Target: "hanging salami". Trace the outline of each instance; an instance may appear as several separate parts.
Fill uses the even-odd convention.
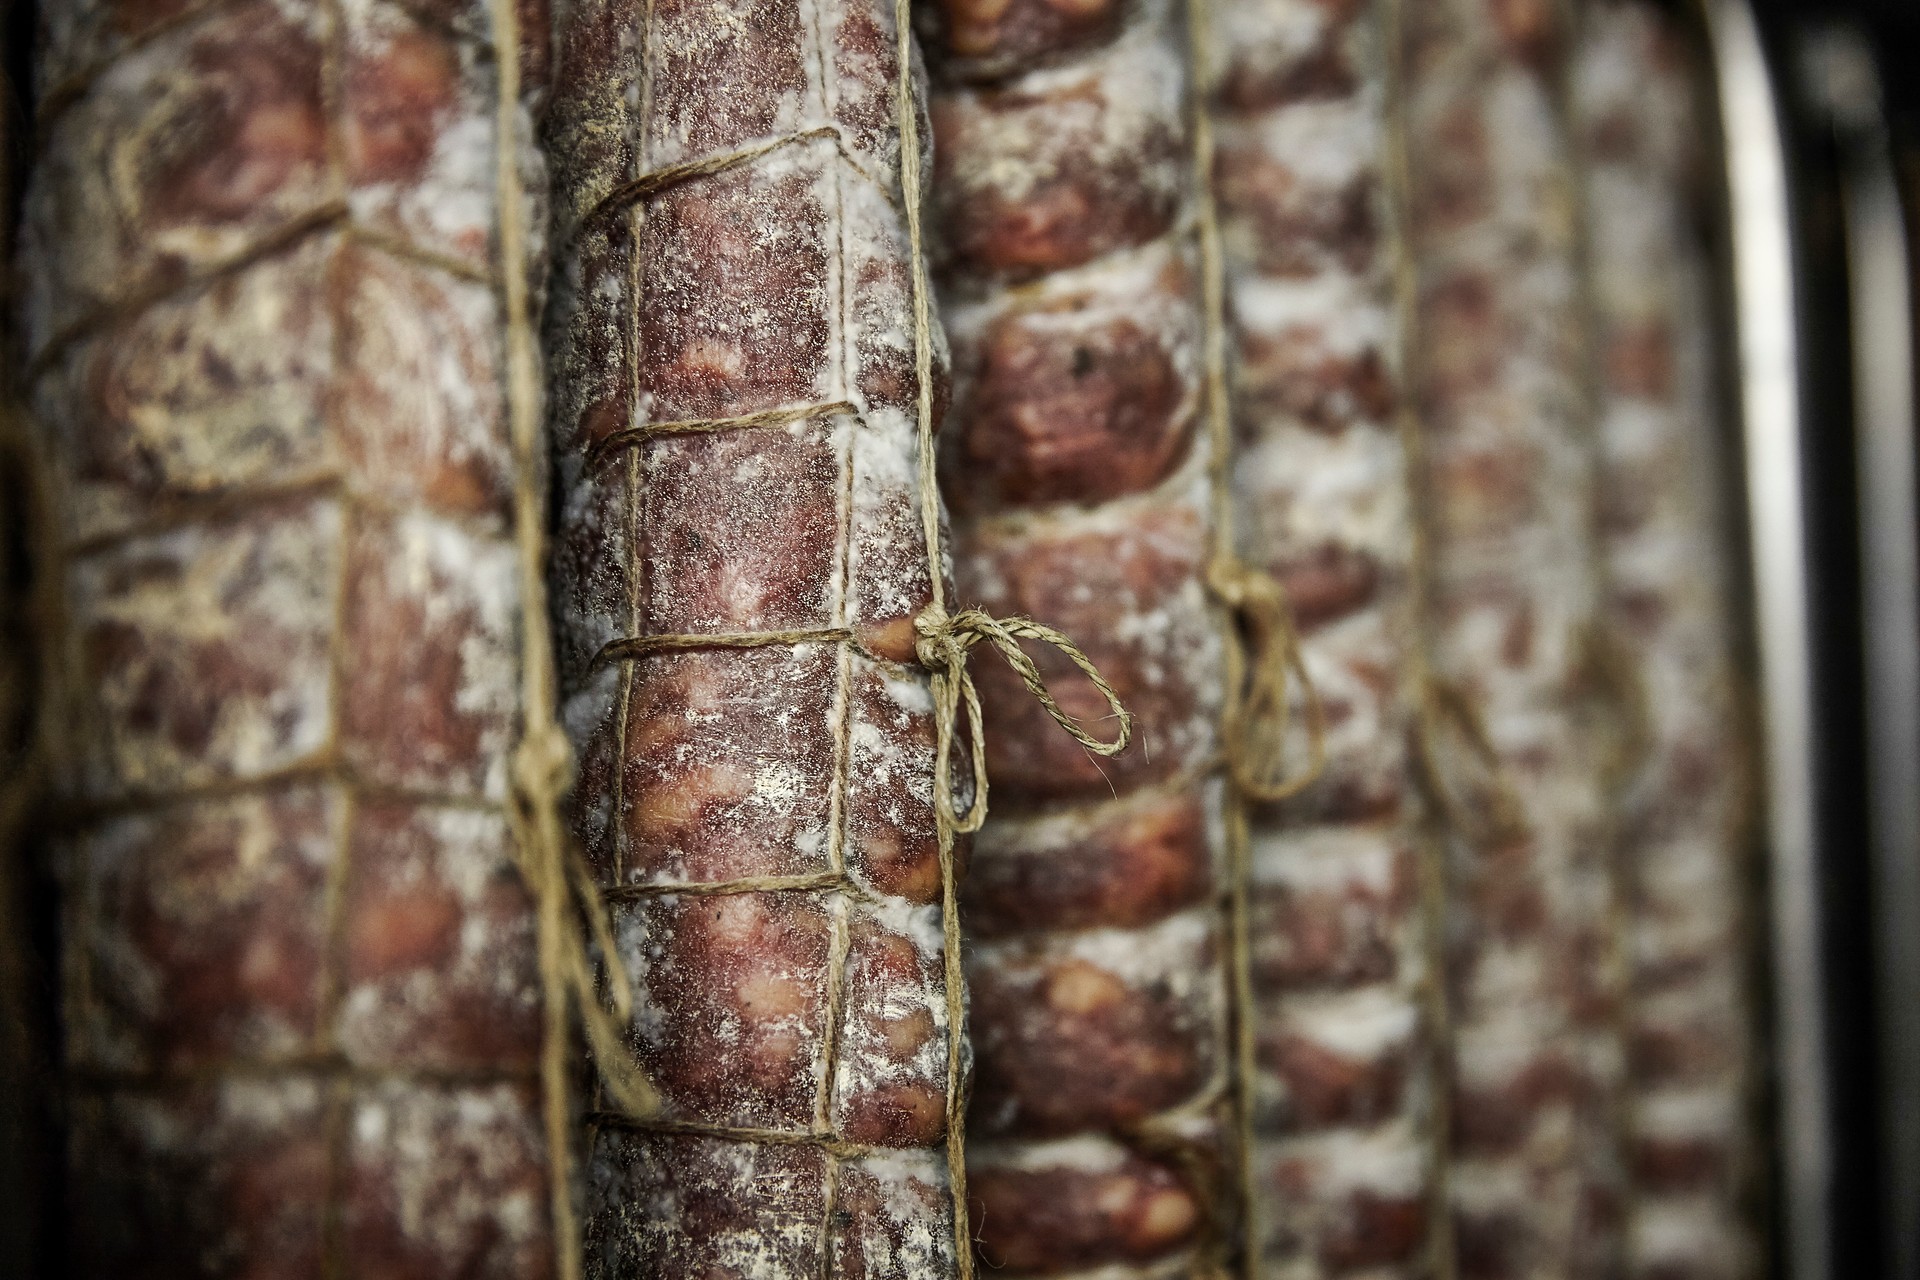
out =
[[[945,398],[944,352],[937,325],[916,330],[900,119],[903,46],[891,3],[857,0],[652,5],[586,0],[562,15],[550,135],[555,168],[557,284],[549,335],[562,508],[557,601],[568,722],[583,760],[574,819],[606,897],[635,995],[630,1044],[661,1094],[659,1114],[637,1117],[606,1106],[589,1116],[587,1271],[598,1276],[940,1277],[962,1269],[947,1151],[963,1078],[956,940],[942,922],[943,850],[934,805],[935,720],[915,625],[933,597],[919,470],[920,355]]]
[[[1185,1275],[1222,1262],[1234,1247],[1237,1186],[1222,784],[1211,775],[1220,755],[1221,631],[1206,584],[1211,532],[1202,395],[1201,282],[1193,238],[1188,65],[1179,12],[1168,5],[954,4],[925,10],[935,57],[937,275],[955,355],[955,403],[943,482],[955,511],[956,574],[963,593],[997,611],[1033,615],[1079,638],[1137,719],[1136,746],[1110,764],[1049,733],[1012,673],[982,666],[995,815],[975,844],[966,901],[977,1072],[968,1150],[974,1233],[982,1263],[1010,1276],[1111,1267],[1111,1276]],[[1103,710],[1087,700],[1068,706],[1088,720]]]
[[[1386,55],[1377,14],[1366,6],[1214,0],[1212,108],[1220,128],[1214,180],[1221,209],[1235,365],[1236,483],[1242,553],[1285,585],[1309,671],[1327,713],[1328,768],[1303,796],[1252,811],[1252,982],[1255,1043],[1252,1246],[1273,1275],[1424,1274],[1431,1257],[1437,1126],[1424,894],[1432,869],[1409,746],[1419,699],[1418,570],[1397,367],[1396,250],[1386,184]]]
[[[1461,1276],[1606,1274],[1618,1260],[1620,1191],[1615,1109],[1620,1069],[1617,908],[1605,814],[1621,680],[1603,678],[1599,559],[1595,535],[1595,442],[1574,208],[1575,176],[1562,99],[1569,34],[1550,0],[1448,0],[1395,5],[1401,37],[1410,247],[1417,281],[1411,377],[1423,450],[1431,682],[1422,730],[1437,799],[1449,826],[1445,949],[1451,1059],[1448,1187]]]
[[[430,19],[389,0],[333,6],[242,1],[165,12],[94,3],[48,7],[37,58],[43,144],[27,195],[21,261],[29,395],[52,485],[49,559],[61,608],[56,771],[74,817],[60,836],[63,1013],[70,1120],[66,1258],[74,1276],[548,1277],[556,1268],[539,1064],[544,1028],[533,910],[509,834],[510,754],[522,729],[520,523],[512,497],[524,480],[515,429],[539,409],[507,368],[540,268],[541,164],[530,139],[545,65],[543,17],[519,41],[511,7],[449,5]]]
[[[1647,691],[1644,761],[1626,794],[1619,849],[1631,925],[1627,1001],[1627,1243],[1630,1274],[1645,1277],[1739,1277],[1759,1274],[1759,1242],[1748,1210],[1759,1165],[1752,1102],[1755,1038],[1748,961],[1751,836],[1744,819],[1751,769],[1730,596],[1735,570],[1721,487],[1738,466],[1716,389],[1715,336],[1724,332],[1715,304],[1701,86],[1698,37],[1667,9],[1645,0],[1583,2],[1573,72],[1601,389],[1602,544],[1609,573],[1605,612],[1631,647]]]

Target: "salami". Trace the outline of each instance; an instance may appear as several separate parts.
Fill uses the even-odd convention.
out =
[[[975,843],[966,897],[977,1068],[967,1153],[980,1260],[1008,1276],[1090,1270],[1113,1276],[1189,1275],[1223,1263],[1236,1246],[1237,1122],[1229,1006],[1230,924],[1218,723],[1224,680],[1221,622],[1206,588],[1212,530],[1203,397],[1201,275],[1194,241],[1187,54],[1178,10],[1167,4],[955,3],[923,11],[936,43],[936,260],[955,363],[955,398],[944,482],[955,516],[956,574],[964,594],[997,611],[1037,616],[1079,638],[1137,719],[1136,747],[1109,765],[1048,734],[1014,676],[989,664],[980,673],[996,814]],[[1089,719],[1101,709],[1088,700],[1069,707]]]
[[[508,351],[531,332],[526,296],[544,274],[540,245],[507,229],[543,224],[541,163],[531,138],[543,91],[544,19],[533,15],[523,44],[510,6],[239,0],[187,7],[78,3],[47,7],[37,57],[44,145],[26,197],[21,262],[29,395],[52,488],[54,582],[64,617],[56,660],[57,779],[75,817],[59,837],[64,1058],[69,1089],[67,1273],[79,1276],[553,1276],[558,1264],[539,1068],[544,1026],[533,903],[514,862],[509,758],[522,729],[520,515],[528,386],[510,377]]]
[[[549,326],[561,520],[557,602],[567,723],[583,758],[574,821],[607,898],[635,997],[629,1042],[661,1094],[659,1114],[638,1117],[605,1107],[588,1118],[588,1273],[606,1276],[922,1279],[965,1272],[949,1163],[963,1078],[957,936],[942,917],[951,870],[935,802],[936,708],[916,652],[935,592],[922,517],[920,415],[946,394],[945,354],[937,325],[916,329],[909,159],[924,127],[921,90],[890,0],[698,1],[656,5],[578,0],[559,16],[552,140],[558,281]],[[912,94],[916,134],[900,134],[902,76]]]
[[[1635,651],[1647,690],[1646,755],[1625,806],[1618,850],[1628,890],[1631,958],[1627,1006],[1627,1237],[1629,1274],[1644,1277],[1745,1277],[1759,1274],[1758,1243],[1748,1204],[1758,1162],[1751,1106],[1755,1037],[1748,969],[1750,846],[1743,816],[1750,773],[1730,590],[1734,571],[1719,479],[1738,470],[1715,387],[1716,321],[1708,213],[1699,45],[1672,12],[1647,0],[1594,0],[1581,6],[1573,74],[1601,378],[1602,543],[1609,575],[1605,612]]]
[[[1594,501],[1595,438],[1579,277],[1571,142],[1562,109],[1568,33],[1548,0],[1448,0],[1399,6],[1410,246],[1417,278],[1412,382],[1424,448],[1424,531],[1428,545],[1427,627],[1433,675],[1423,735],[1449,829],[1445,955],[1451,1043],[1449,1192],[1460,1276],[1608,1275],[1619,1259],[1619,1174],[1615,1123],[1620,1069],[1617,909],[1605,815],[1610,769],[1617,766],[1619,681],[1603,679]]]
[[[1271,1275],[1426,1275],[1434,1245],[1434,1046],[1424,896],[1434,869],[1410,752],[1420,674],[1418,572],[1397,360],[1396,242],[1384,178],[1386,59],[1377,15],[1369,6],[1300,0],[1214,0],[1211,104],[1220,130],[1214,177],[1227,256],[1237,435],[1234,465],[1242,553],[1285,585],[1329,728],[1327,769],[1304,795],[1252,812],[1252,983],[1255,1038],[1252,1247]]]

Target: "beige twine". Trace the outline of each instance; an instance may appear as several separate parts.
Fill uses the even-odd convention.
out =
[[[1231,782],[1225,813],[1229,877],[1230,987],[1233,1027],[1237,1205],[1241,1220],[1243,1274],[1255,1278],[1261,1270],[1252,1167],[1255,1049],[1251,943],[1251,842],[1249,804],[1279,802],[1302,793],[1320,777],[1327,762],[1324,708],[1305,664],[1295,619],[1282,586],[1273,576],[1244,562],[1234,544],[1231,405],[1227,374],[1224,252],[1213,190],[1215,153],[1209,97],[1210,13],[1204,0],[1188,0],[1188,53],[1190,78],[1193,180],[1202,275],[1206,423],[1209,443],[1211,554],[1205,583],[1223,614],[1225,681],[1220,725],[1224,766]],[[1289,685],[1297,679],[1306,707],[1308,762],[1302,771],[1290,777],[1286,768],[1292,712]]]
[[[602,1082],[621,1108],[640,1116],[658,1111],[658,1095],[624,1043],[621,1032],[631,1017],[631,989],[613,941],[604,905],[580,854],[567,838],[561,807],[571,783],[571,748],[558,722],[556,676],[547,602],[538,361],[527,283],[528,247],[517,152],[520,69],[519,17],[514,0],[492,0],[492,21],[498,79],[495,126],[501,279],[506,317],[508,408],[515,468],[514,521],[520,569],[523,737],[512,759],[513,798],[507,809],[516,859],[538,906],[538,964],[544,997],[541,1073],[558,1280],[579,1280],[583,1245],[575,1196],[570,1075],[571,1013],[578,1010]],[[611,1011],[600,1001],[587,943],[578,923],[584,914],[603,958],[613,1003]]]
[[[1432,737],[1443,720],[1427,657],[1428,584],[1433,570],[1427,540],[1428,513],[1420,480],[1427,473],[1423,426],[1406,390],[1416,378],[1419,280],[1412,248],[1411,163],[1408,155],[1404,12],[1401,0],[1377,0],[1385,79],[1383,175],[1395,248],[1391,268],[1402,391],[1395,416],[1405,459],[1411,513],[1409,586],[1415,643],[1408,657],[1416,714],[1410,743],[1415,783],[1426,803],[1418,847],[1426,1015],[1433,1044],[1426,1064],[1431,1083],[1444,1083],[1454,1044],[1452,1011],[1445,982],[1449,891],[1445,841],[1449,813],[1436,796],[1442,794]],[[1428,1268],[1434,1280],[1455,1280],[1458,1270],[1450,1180],[1452,1116],[1447,1089],[1430,1090],[1425,1140],[1426,1201],[1429,1215]]]

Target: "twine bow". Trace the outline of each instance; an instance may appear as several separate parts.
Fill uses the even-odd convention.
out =
[[[1218,600],[1234,614],[1240,643],[1231,657],[1222,722],[1227,765],[1237,786],[1250,798],[1271,804],[1299,794],[1321,776],[1327,761],[1324,705],[1305,666],[1303,651],[1284,589],[1272,576],[1229,556],[1217,558],[1208,571],[1208,586]],[[1309,761],[1304,771],[1289,778],[1286,772],[1286,750],[1292,715],[1289,684],[1297,679],[1306,703]]]
[[[639,1119],[659,1112],[658,1093],[623,1041],[622,1030],[632,1019],[632,987],[616,949],[606,905],[577,846],[567,837],[559,816],[559,802],[572,783],[572,751],[566,736],[553,725],[532,727],[514,752],[511,767],[515,795],[508,811],[517,862],[532,890],[545,924],[540,955],[544,990],[566,993],[584,1026],[601,1081],[617,1108]],[[584,916],[603,961],[611,1008],[601,1000],[579,919]]]
[[[1132,715],[1084,652],[1061,632],[1023,617],[998,619],[979,609],[967,609],[951,616],[937,601],[916,617],[916,652],[921,664],[930,671],[937,737],[934,785],[935,805],[940,816],[957,833],[978,831],[986,818],[988,790],[981,704],[968,664],[969,650],[984,640],[998,650],[1050,717],[1085,748],[1101,756],[1116,756],[1131,741]],[[1022,639],[1037,640],[1052,646],[1076,666],[1103,696],[1119,725],[1111,742],[1093,736],[1058,704],[1032,660],[1019,645]],[[965,812],[955,811],[952,761],[954,742],[963,706],[968,730],[973,789]]]

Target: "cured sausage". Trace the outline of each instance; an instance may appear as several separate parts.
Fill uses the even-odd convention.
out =
[[[158,7],[102,2],[49,6],[36,59],[44,143],[26,195],[22,251],[27,388],[51,482],[53,576],[60,601],[57,779],[73,816],[60,836],[64,1058],[69,1090],[67,1265],[75,1276],[551,1276],[556,1268],[538,1067],[543,1013],[533,910],[508,830],[509,755],[523,727],[514,453],[506,353],[510,332],[533,322],[504,301],[545,276],[537,237],[509,261],[502,216],[540,226],[543,177],[532,135],[543,92],[545,20],[528,4],[524,40],[496,47],[497,13],[480,4],[237,2]],[[525,88],[502,99],[502,55]]]
[[[1627,794],[1619,834],[1631,953],[1626,1005],[1627,1248],[1630,1274],[1645,1277],[1741,1277],[1759,1274],[1758,1236],[1748,1212],[1759,1162],[1752,1107],[1756,1039],[1749,966],[1752,839],[1744,815],[1752,776],[1731,592],[1737,585],[1721,484],[1738,469],[1715,381],[1716,339],[1724,332],[1715,308],[1701,92],[1702,53],[1696,38],[1672,13],[1644,0],[1594,0],[1581,6],[1573,78],[1601,389],[1601,531],[1609,578],[1603,608],[1634,653],[1645,689],[1644,759]]]
[[[1228,993],[1230,950],[1218,721],[1224,680],[1221,625],[1206,586],[1211,546],[1207,434],[1202,428],[1201,278],[1194,244],[1188,60],[1177,8],[1164,3],[948,2],[922,11],[934,58],[936,273],[955,354],[955,401],[942,481],[955,515],[955,570],[963,595],[996,612],[1034,616],[1075,636],[1118,691],[1138,726],[1132,753],[1106,763],[1052,733],[1014,674],[990,662],[979,669],[995,814],[976,841],[965,900],[977,1075],[969,1123],[969,1179],[978,1256],[998,1274],[1186,1275],[1222,1262],[1236,1247],[1237,1133]],[[1085,721],[1104,712],[1083,686],[1066,686],[1061,700]]]
[[[1616,1124],[1620,1074],[1618,910],[1606,813],[1623,696],[1601,660],[1601,565],[1595,530],[1596,441],[1576,221],[1577,185],[1563,100],[1570,34],[1550,0],[1442,0],[1399,5],[1410,250],[1417,279],[1411,377],[1422,442],[1428,650],[1435,683],[1422,729],[1449,830],[1445,951],[1450,1047],[1448,1184],[1459,1275],[1471,1277],[1608,1275],[1619,1259],[1620,1175]]]
[[[662,1097],[659,1115],[638,1118],[604,1107],[589,1117],[587,1269],[594,1276],[917,1279],[957,1273],[956,1216],[945,1147],[961,1081],[959,994],[947,980],[929,676],[916,660],[916,620],[932,597],[918,483],[916,340],[931,345],[937,398],[946,394],[939,329],[916,337],[899,125],[900,35],[887,0],[692,1],[669,4],[579,0],[560,15],[550,141],[555,173],[556,294],[549,325],[560,516],[556,599],[567,724],[582,758],[574,821],[607,900],[635,997],[629,1042]]]
[[[1416,541],[1400,378],[1395,264],[1401,247],[1387,197],[1386,56],[1378,14],[1368,5],[1214,0],[1211,104],[1220,130],[1214,176],[1226,252],[1237,432],[1234,471],[1242,554],[1284,584],[1329,727],[1327,769],[1302,796],[1252,811],[1252,986],[1255,1035],[1252,1245],[1271,1275],[1426,1275],[1434,1245],[1435,1047],[1425,906],[1434,864],[1411,752],[1421,658]]]

